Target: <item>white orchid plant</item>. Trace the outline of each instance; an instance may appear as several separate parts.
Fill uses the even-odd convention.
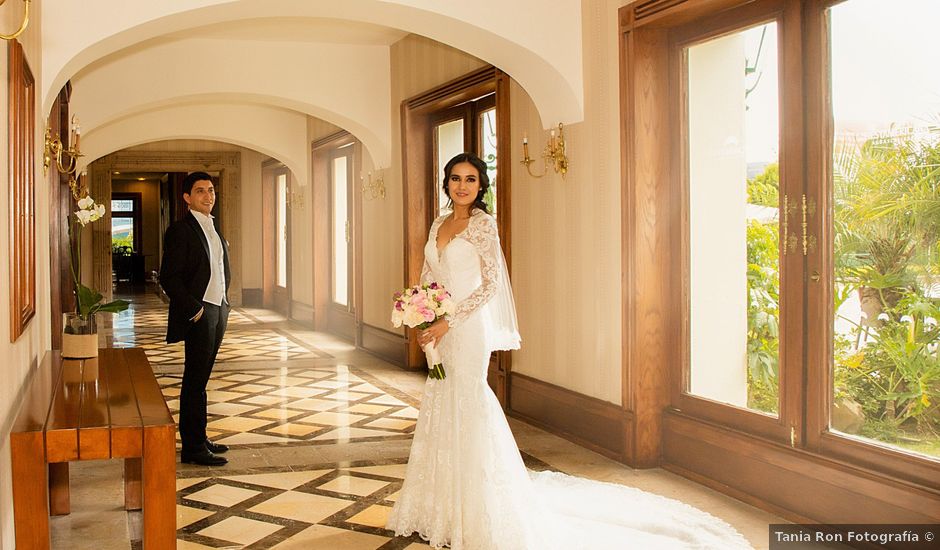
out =
[[[86,225],[102,218],[105,214],[105,205],[97,204],[91,197],[87,195],[77,201],[78,209],[74,214],[75,221],[69,223],[70,269],[75,286],[76,308],[78,315],[83,319],[87,319],[90,314],[100,312],[118,313],[127,309],[129,304],[126,300],[116,300],[102,304],[103,295],[95,289],[86,286],[81,283],[82,241],[82,230]]]

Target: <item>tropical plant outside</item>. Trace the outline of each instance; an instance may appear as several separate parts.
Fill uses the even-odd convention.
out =
[[[868,139],[860,144],[843,143],[834,161],[834,309],[836,317],[833,363],[832,429],[935,456],[940,455],[940,327],[940,243],[940,131],[915,133],[903,131]],[[749,221],[747,229],[748,283],[748,407],[775,412],[778,400],[778,321],[779,275],[777,222]],[[778,207],[779,174],[777,164],[771,164],[759,175],[748,181],[749,204]]]

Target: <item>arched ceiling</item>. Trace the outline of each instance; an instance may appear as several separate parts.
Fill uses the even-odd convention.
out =
[[[479,0],[473,4],[432,0],[348,0],[338,1],[280,0],[276,3],[253,0],[190,0],[173,2],[88,0],[46,0],[43,11],[43,108],[46,113],[62,84],[72,79],[74,112],[81,114],[87,147],[107,143],[119,149],[140,141],[126,122],[164,109],[175,104],[225,102],[230,116],[239,117],[238,104],[254,115],[258,106],[285,109],[320,118],[350,131],[360,139],[378,166],[388,166],[391,156],[393,108],[390,104],[390,45],[409,33],[421,34],[474,55],[508,72],[532,97],[546,126],[583,119],[580,0],[556,0],[550,11],[538,0]],[[294,153],[274,151],[279,159]]]

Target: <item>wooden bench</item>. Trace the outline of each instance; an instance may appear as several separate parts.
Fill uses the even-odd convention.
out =
[[[69,461],[124,458],[125,509],[143,511],[143,543],[145,549],[167,549],[176,547],[175,480],[175,425],[144,352],[133,349],[101,349],[97,358],[78,360],[63,359],[57,350],[46,353],[38,370],[31,378],[24,401],[11,432],[12,484],[16,547],[21,550],[50,548],[49,515],[69,514]]]

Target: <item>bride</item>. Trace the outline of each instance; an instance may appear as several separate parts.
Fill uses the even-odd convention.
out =
[[[489,184],[485,163],[473,154],[461,153],[446,163],[443,189],[453,204],[453,213],[439,217],[432,223],[426,248],[421,283],[441,282],[457,303],[454,313],[418,333],[419,344],[437,343],[447,378],[427,381],[402,489],[386,526],[401,537],[417,533],[434,548],[449,546],[455,550],[509,550],[646,548],[651,549],[720,549],[751,548],[745,539],[724,522],[683,503],[624,486],[581,479],[554,472],[527,472],[501,407],[485,380],[491,351],[519,349],[520,343],[507,268],[500,248],[496,223],[483,200]]]

